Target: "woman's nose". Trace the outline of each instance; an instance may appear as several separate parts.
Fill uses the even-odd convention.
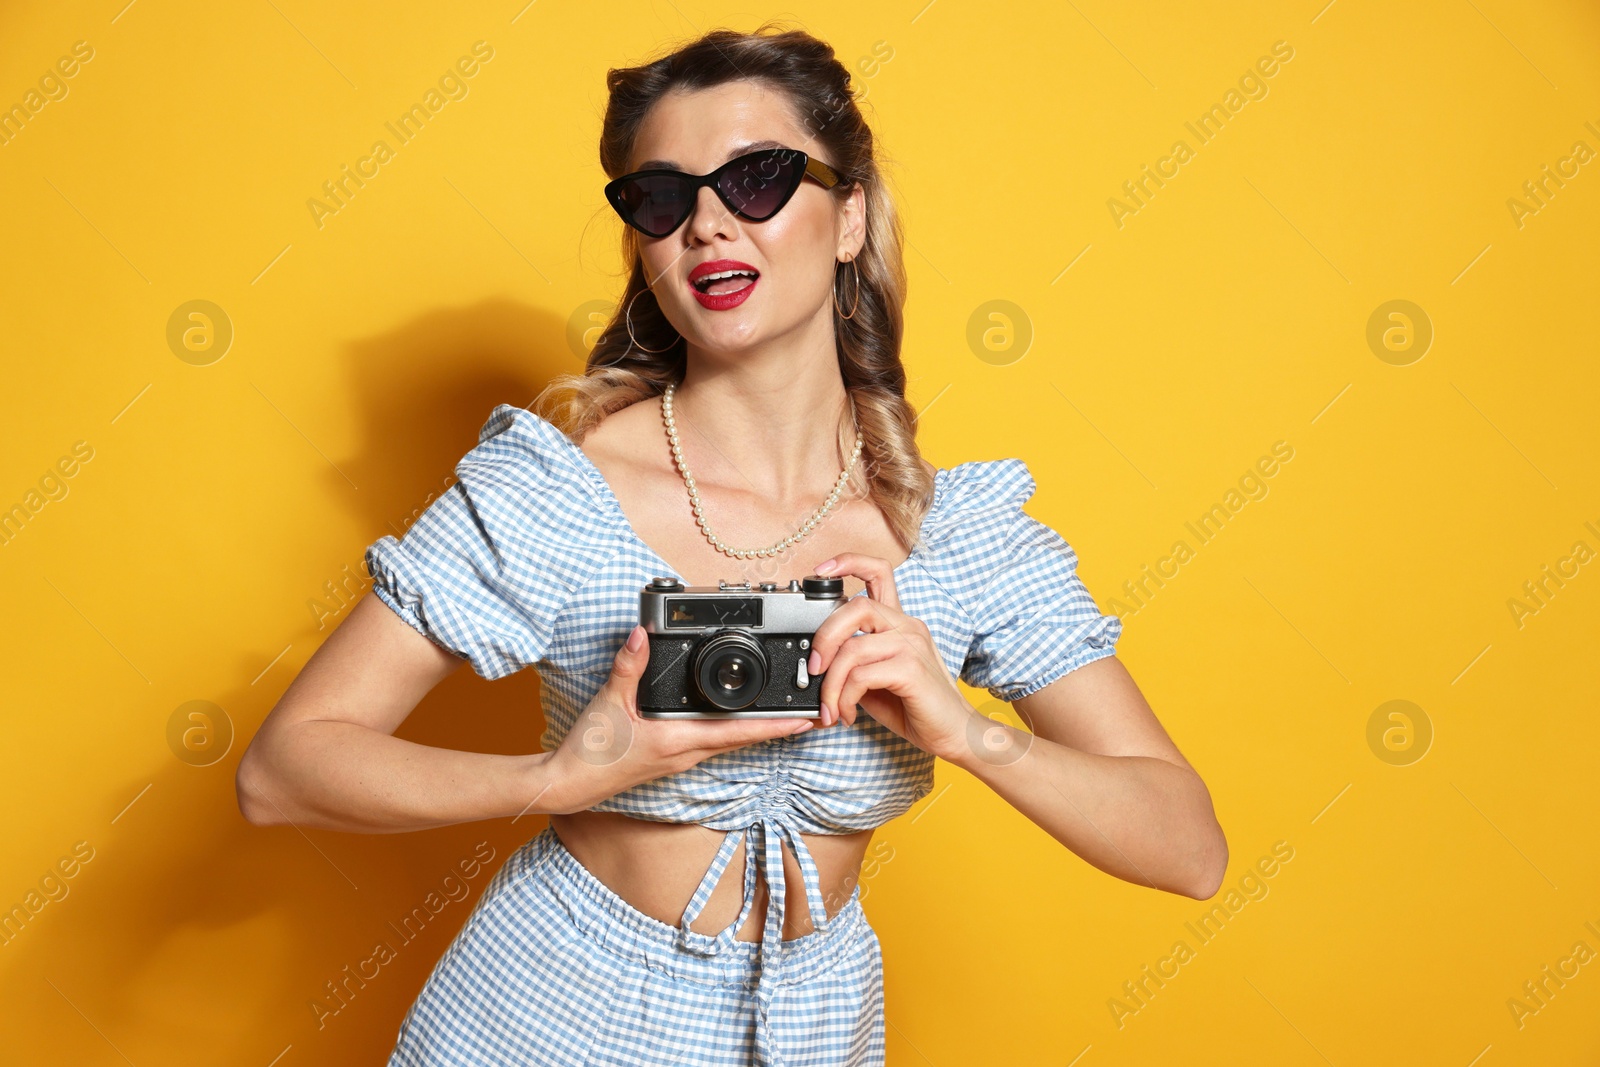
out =
[[[705,237],[719,231],[725,232],[735,217],[721,200],[711,186],[704,186],[697,191],[696,205],[687,224],[699,235]]]

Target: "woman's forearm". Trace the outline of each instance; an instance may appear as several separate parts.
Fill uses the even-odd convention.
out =
[[[259,753],[260,737],[238,771],[240,808],[250,822],[260,825],[289,824],[353,832],[394,833],[494,818],[559,812],[557,778],[549,753],[507,755],[466,752],[417,744],[353,723],[330,720],[307,720],[288,726]]]
[[[1093,755],[1025,732],[1000,722],[986,721],[985,729],[1005,729],[1018,756],[1014,761],[965,753],[951,760],[980,779],[1067,848],[1101,870],[1135,883],[1204,900],[1214,893],[1226,864],[1226,844],[1203,781],[1191,771],[1157,757]]]

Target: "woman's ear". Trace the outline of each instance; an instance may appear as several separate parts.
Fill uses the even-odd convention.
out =
[[[864,245],[866,229],[866,197],[863,185],[855,181],[841,206],[844,223],[836,255],[843,254],[846,261],[856,259]]]

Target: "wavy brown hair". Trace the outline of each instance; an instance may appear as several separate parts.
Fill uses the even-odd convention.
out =
[[[906,281],[899,216],[878,164],[873,135],[851,91],[849,73],[828,44],[803,31],[769,21],[750,33],[718,28],[652,62],[607,71],[608,98],[599,145],[600,164],[609,179],[625,174],[639,130],[654,103],[670,90],[698,90],[741,79],[756,80],[788,100],[798,121],[842,180],[828,192],[841,202],[858,183],[865,194],[865,241],[853,264],[836,263],[833,291],[835,332],[841,375],[864,440],[859,466],[871,498],[909,552],[920,546],[919,530],[932,499],[933,479],[923,468],[915,439],[916,413],[905,397],[906,375],[900,358]],[[584,374],[559,374],[529,406],[578,442],[611,412],[663,393],[667,384],[683,380],[686,344],[652,298],[636,302],[632,311],[633,344],[625,317],[631,301],[647,287],[639,251],[639,233],[623,225],[623,259],[632,266],[618,308],[589,355]],[[848,320],[838,312],[857,305]]]

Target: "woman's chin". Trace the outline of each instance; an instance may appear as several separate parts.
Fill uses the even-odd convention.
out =
[[[757,346],[767,337],[754,318],[734,320],[722,313],[712,323],[697,323],[698,329],[688,336],[688,344],[699,353],[711,356],[737,356]]]

